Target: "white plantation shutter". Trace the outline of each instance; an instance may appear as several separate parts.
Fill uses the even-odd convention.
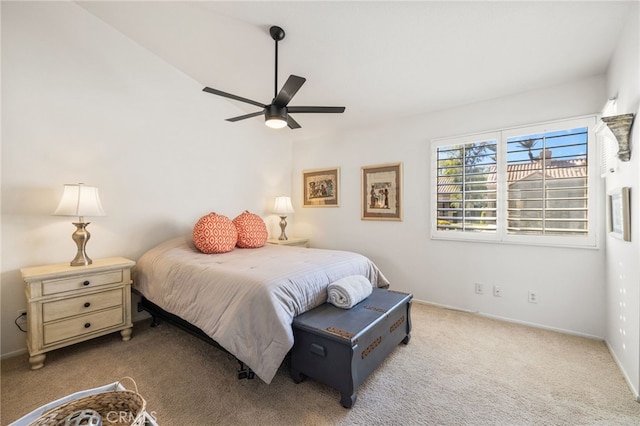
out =
[[[432,183],[435,215],[432,221],[432,238],[498,241],[537,244],[595,246],[595,228],[590,216],[595,202],[589,197],[593,192],[595,168],[589,165],[590,156],[594,157],[592,143],[595,118],[587,117],[476,135],[433,141],[434,169]]]
[[[441,231],[482,232],[495,232],[497,227],[496,220],[496,203],[497,199],[496,178],[496,158],[497,140],[489,140],[438,147],[437,152],[437,221],[437,229]]]
[[[531,235],[586,235],[588,215],[587,142],[588,131],[586,127],[569,129],[517,136],[507,138],[507,175],[506,179],[507,191],[507,225],[506,230],[508,234]]]

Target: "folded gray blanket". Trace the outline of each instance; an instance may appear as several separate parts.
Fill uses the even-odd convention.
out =
[[[373,286],[367,278],[361,275],[354,275],[342,278],[330,284],[327,289],[328,293],[328,297],[327,301],[337,307],[344,309],[350,309],[358,303],[368,297],[372,292]]]

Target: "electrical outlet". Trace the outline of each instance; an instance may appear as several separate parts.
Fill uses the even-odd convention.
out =
[[[484,291],[482,283],[475,283],[475,293],[481,295],[482,295]]]
[[[531,289],[528,293],[528,301],[531,303],[537,303],[538,299],[537,294],[535,291],[531,291]]]
[[[495,297],[502,297],[502,289],[498,286],[497,285],[493,287],[493,293]]]

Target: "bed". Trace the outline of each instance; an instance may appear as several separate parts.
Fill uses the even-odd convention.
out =
[[[134,289],[154,305],[196,327],[245,364],[264,382],[270,383],[288,352],[293,346],[292,318],[327,302],[327,285],[341,278],[352,275],[364,275],[375,287],[388,288],[389,282],[374,263],[363,255],[347,251],[320,249],[267,244],[260,248],[248,249],[236,248],[230,252],[221,254],[203,254],[194,245],[189,235],[169,240],[149,250],[138,261],[134,271]]]

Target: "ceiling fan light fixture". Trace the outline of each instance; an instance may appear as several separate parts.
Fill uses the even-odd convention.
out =
[[[274,105],[270,105],[265,108],[265,125],[271,128],[278,129],[283,128],[287,126],[287,113],[286,108]]]
[[[285,34],[283,29],[273,25],[270,29],[270,34],[275,43],[274,97],[270,105],[266,105],[260,102],[232,94],[208,87],[203,88],[203,91],[230,99],[253,105],[260,108],[262,110],[251,113],[226,119],[226,121],[234,122],[258,116],[264,113],[266,126],[276,129],[287,127],[291,129],[297,129],[301,128],[300,124],[292,117],[288,115],[290,112],[295,114],[300,113],[343,113],[346,107],[300,106],[288,107],[288,104],[307,79],[294,75],[290,75],[282,88],[278,92],[278,42],[284,39]]]
[[[267,119],[265,122],[266,126],[275,129],[279,129],[283,128],[287,126],[287,122],[279,118],[274,118],[270,119]]]

